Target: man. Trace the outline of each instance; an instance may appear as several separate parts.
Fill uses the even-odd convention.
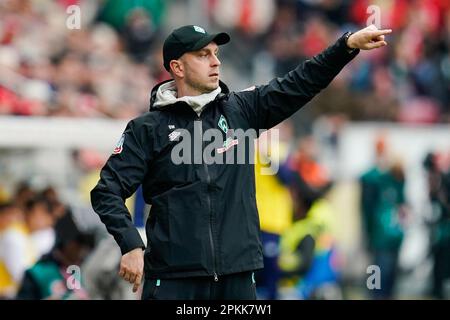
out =
[[[230,38],[226,33],[208,34],[202,27],[189,25],[174,30],[165,41],[163,48],[164,67],[171,73],[173,80],[161,83],[152,90],[150,112],[129,122],[117,146],[101,172],[101,179],[91,193],[93,207],[117,242],[123,255],[119,273],[126,280],[134,284],[134,290],[138,290],[144,273],[146,279],[142,299],[255,299],[254,271],[263,268],[263,257],[259,234],[259,222],[255,197],[254,164],[223,164],[198,161],[198,154],[211,149],[195,135],[213,128],[219,130],[226,140],[222,148],[215,149],[213,153],[225,155],[233,149],[233,145],[245,143],[234,137],[233,130],[258,130],[271,128],[290,116],[328,85],[341,69],[357,55],[360,49],[372,49],[385,46],[384,36],[392,30],[378,30],[374,25],[352,34],[347,32],[334,45],[281,78],[272,80],[268,85],[259,86],[242,92],[230,92],[225,84],[219,81],[221,63],[218,58],[218,46],[229,42]],[[145,247],[123,201],[132,195],[140,184],[143,188],[144,198],[152,207],[146,226],[148,245],[144,256]],[[189,151],[194,151],[194,161],[174,161],[174,151],[179,149],[179,140],[190,147],[181,153],[189,160]],[[193,134],[194,139],[180,139],[181,132]],[[245,157],[254,148],[249,143],[245,148]]]

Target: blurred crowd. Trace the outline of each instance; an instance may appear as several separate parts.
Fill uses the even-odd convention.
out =
[[[74,206],[63,203],[54,187],[38,188],[27,182],[20,182],[11,195],[0,184],[0,299],[13,299],[38,300],[45,299],[56,300],[113,299],[137,299],[139,294],[132,293],[130,285],[119,277],[118,270],[121,254],[113,238],[108,235],[100,222],[92,218],[95,214],[90,209],[86,212]]]
[[[349,282],[355,281],[361,290],[359,297],[375,299],[419,298],[449,299],[448,282],[450,278],[450,152],[443,150],[439,152],[429,152],[418,165],[427,182],[424,191],[429,194],[425,199],[431,209],[418,213],[413,210],[410,200],[406,196],[407,174],[404,161],[394,155],[389,145],[390,138],[381,131],[374,142],[374,156],[371,166],[364,171],[354,183],[358,191],[355,195],[357,206],[359,228],[361,232],[361,249],[366,257],[370,272],[379,272],[372,279],[365,273],[355,274],[348,277],[348,268],[358,263],[354,256],[345,254],[338,231],[351,232],[350,220],[338,225],[338,220],[346,219],[343,210],[351,210],[351,203],[347,203],[344,209],[336,205],[334,193],[339,184],[330,174],[327,167],[320,161],[319,146],[313,136],[305,136],[297,140],[293,138],[292,122],[286,121],[275,129],[280,129],[280,142],[267,153],[265,140],[272,133],[266,132],[259,140],[259,157],[255,167],[257,204],[260,217],[265,268],[258,275],[257,282],[259,297],[265,299],[336,299],[349,298],[352,294]],[[400,264],[400,252],[405,249],[405,236],[415,223],[424,224],[428,240],[423,257],[408,268]],[[424,271],[425,285],[417,292],[408,292],[401,288],[398,280],[418,270],[427,262],[432,266],[428,272]],[[271,175],[263,174],[262,168],[268,169],[269,161],[263,160],[266,154],[272,154],[270,160],[279,159],[279,170]]]
[[[356,30],[370,23],[380,23],[379,27],[393,28],[394,32],[388,39],[389,48],[361,54],[314,102],[309,112],[302,113],[302,117],[313,117],[321,112],[341,113],[354,120],[371,120],[431,123],[449,121],[450,103],[450,3],[445,0],[391,0],[357,1],[335,0],[312,1],[298,0],[214,0],[196,1],[170,0],[110,1],[56,0],[4,0],[0,4],[0,114],[50,116],[130,118],[148,110],[149,91],[156,83],[169,77],[161,62],[161,48],[164,35],[183,21],[187,23],[208,23],[209,29],[230,31],[233,40],[222,52],[224,80],[236,91],[248,86],[267,82],[271,77],[282,75],[302,61],[321,51],[346,30]],[[72,3],[81,5],[81,29],[72,30],[66,27],[66,21],[73,11],[65,12]],[[189,21],[185,12],[197,12],[202,21]]]
[[[8,114],[29,116],[100,117],[131,118],[147,110],[149,98],[149,91],[154,83],[168,75],[161,75],[162,67],[159,50],[154,47],[158,44],[153,43],[156,28],[145,9],[127,8],[128,1],[115,10],[108,9],[115,4],[100,6],[100,1],[41,1],[16,0],[0,2],[0,114]],[[69,16],[65,9],[71,4],[83,2],[81,29],[70,30],[66,26],[66,20]],[[118,11],[123,9],[127,15],[118,20],[117,25],[113,24]]]
[[[0,298],[12,298],[17,297],[36,299],[46,298],[45,293],[53,293],[50,285],[54,279],[63,274],[58,271],[64,267],[80,264],[85,254],[85,247],[90,247],[92,242],[88,239],[88,235],[81,232],[75,223],[71,214],[59,200],[56,192],[51,186],[39,192],[34,191],[28,184],[24,183],[18,186],[13,197],[9,199],[5,197],[0,204]],[[44,281],[48,283],[47,287],[42,288]],[[66,285],[62,283],[58,286],[63,289]],[[32,266],[38,261],[35,267]]]

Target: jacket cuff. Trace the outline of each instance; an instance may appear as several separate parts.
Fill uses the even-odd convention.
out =
[[[121,241],[118,243],[122,254],[123,255],[130,251],[134,249],[139,248],[145,249],[145,246],[142,240],[138,231],[135,227],[133,227],[126,230],[126,231],[121,234]]]
[[[339,53],[340,57],[348,61],[351,61],[360,51],[360,49],[354,48],[356,49],[352,49],[348,47],[346,41],[348,32],[347,32],[341,36],[337,41],[336,44],[336,48]]]

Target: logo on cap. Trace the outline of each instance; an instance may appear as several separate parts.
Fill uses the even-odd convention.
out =
[[[195,31],[201,33],[205,34],[207,32],[201,27],[197,26],[193,26]]]

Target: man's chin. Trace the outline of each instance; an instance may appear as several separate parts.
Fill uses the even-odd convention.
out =
[[[219,86],[220,84],[218,79],[217,82],[212,85],[213,89],[211,90],[216,90]]]
[[[219,83],[211,85],[210,85],[206,87],[205,88],[205,93],[209,93],[215,90],[219,87]]]

